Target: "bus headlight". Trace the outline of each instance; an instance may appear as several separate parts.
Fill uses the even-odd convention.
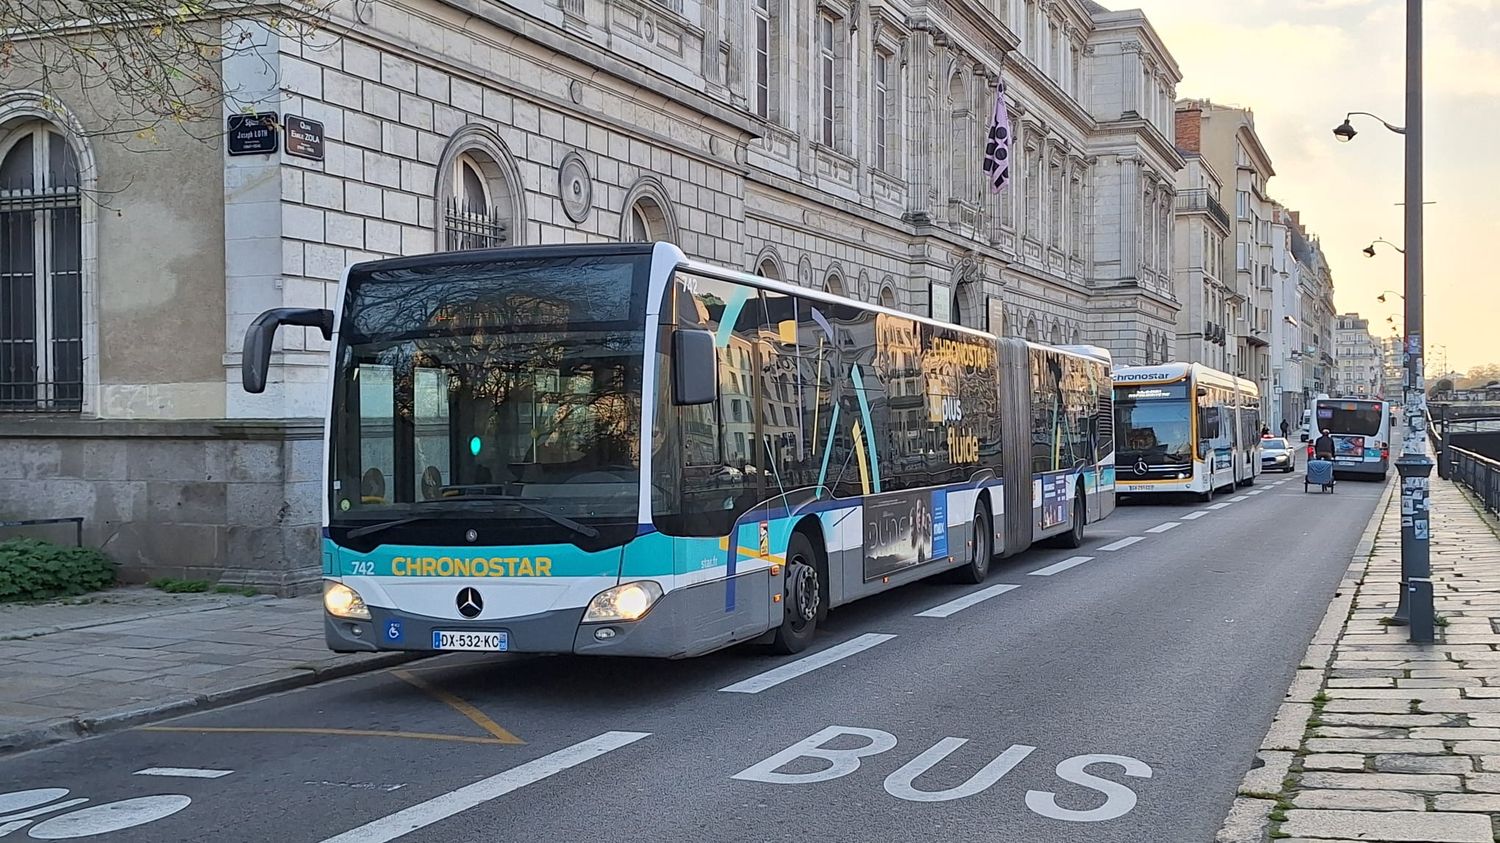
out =
[[[335,617],[347,619],[369,620],[371,616],[368,608],[362,598],[355,590],[341,583],[324,581],[323,603],[326,611]]]
[[[653,581],[638,581],[620,585],[601,592],[590,601],[583,619],[587,623],[626,621],[633,621],[643,617],[663,594],[661,587]]]

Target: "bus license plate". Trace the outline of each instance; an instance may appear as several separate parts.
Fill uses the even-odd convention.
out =
[[[486,651],[508,651],[508,632],[462,632],[433,630],[433,650]]]

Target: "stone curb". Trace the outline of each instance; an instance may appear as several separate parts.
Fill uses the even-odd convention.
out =
[[[1398,482],[1388,482],[1355,548],[1348,567],[1284,697],[1252,766],[1243,778],[1221,828],[1214,839],[1215,843],[1263,843],[1270,826],[1269,812],[1275,805],[1312,712],[1312,700],[1326,682],[1335,644],[1342,635],[1354,602],[1363,584],[1375,541],[1398,486]]]
[[[0,756],[24,752],[67,741],[80,739],[192,712],[210,710],[257,698],[395,666],[428,657],[427,653],[391,652],[378,654],[356,661],[336,662],[327,666],[310,665],[289,674],[242,685],[149,703],[139,707],[113,709],[53,720],[43,725],[7,734],[0,734]]]
[[[208,605],[165,607],[112,618],[85,620],[42,627],[29,628],[0,633],[0,641],[23,640],[47,635],[120,623],[125,623],[183,614],[190,614],[251,605],[276,599],[275,595],[268,594]]]

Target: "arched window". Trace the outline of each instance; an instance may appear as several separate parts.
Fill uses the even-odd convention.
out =
[[[502,141],[487,128],[468,125],[454,134],[444,155],[438,190],[443,212],[443,228],[440,239],[445,250],[467,250],[519,245],[523,240],[525,217],[523,196],[519,173]]]
[[[754,274],[764,278],[775,280],[781,280],[781,275],[780,270],[775,260],[769,256],[762,259],[757,266]]]
[[[621,239],[628,242],[662,242],[676,243],[678,239],[677,228],[671,205],[660,183],[648,177],[637,182],[627,195],[623,211]]]
[[[1051,330],[1051,336],[1050,343],[1053,345],[1061,345],[1063,341],[1063,334],[1061,326],[1058,324],[1054,323]]]
[[[1071,340],[1071,344],[1076,345],[1082,344],[1081,333],[1079,329],[1075,327],[1072,329]]]
[[[837,270],[831,270],[825,278],[824,288],[828,293],[841,296],[846,295],[846,292],[842,276]]]
[[[50,123],[31,120],[0,132],[0,410],[81,411],[84,378],[83,225],[79,160],[67,138]]]
[[[888,282],[881,287],[878,296],[878,303],[883,307],[894,309],[898,306],[898,302],[895,289]]]
[[[1034,342],[1038,340],[1037,326],[1034,319],[1028,318],[1025,331],[1025,339]]]

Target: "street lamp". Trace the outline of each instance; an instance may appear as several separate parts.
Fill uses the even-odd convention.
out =
[[[1356,135],[1351,118],[1356,115],[1373,118],[1405,139],[1404,174],[1404,348],[1406,368],[1403,403],[1406,424],[1401,453],[1395,464],[1401,479],[1401,599],[1392,621],[1410,625],[1409,640],[1415,643],[1431,643],[1435,635],[1430,557],[1429,479],[1434,466],[1426,442],[1427,414],[1423,364],[1423,178],[1422,0],[1406,0],[1406,30],[1405,127],[1398,127],[1369,112],[1348,112],[1343,123],[1332,131],[1340,142],[1350,142]]]
[[[1375,244],[1382,243],[1387,245],[1404,255],[1406,250],[1389,241],[1378,238],[1362,250],[1367,257],[1373,258],[1376,253]]]
[[[1394,295],[1404,300],[1405,297],[1399,293],[1389,290],[1385,290],[1377,297],[1377,301],[1381,303],[1386,303],[1386,294]]]
[[[1340,142],[1350,142],[1357,134],[1351,121],[1352,116],[1359,115],[1371,117],[1391,131],[1398,134],[1406,134],[1405,128],[1396,126],[1369,112],[1354,111],[1348,113],[1343,123],[1333,129],[1333,133]]]

